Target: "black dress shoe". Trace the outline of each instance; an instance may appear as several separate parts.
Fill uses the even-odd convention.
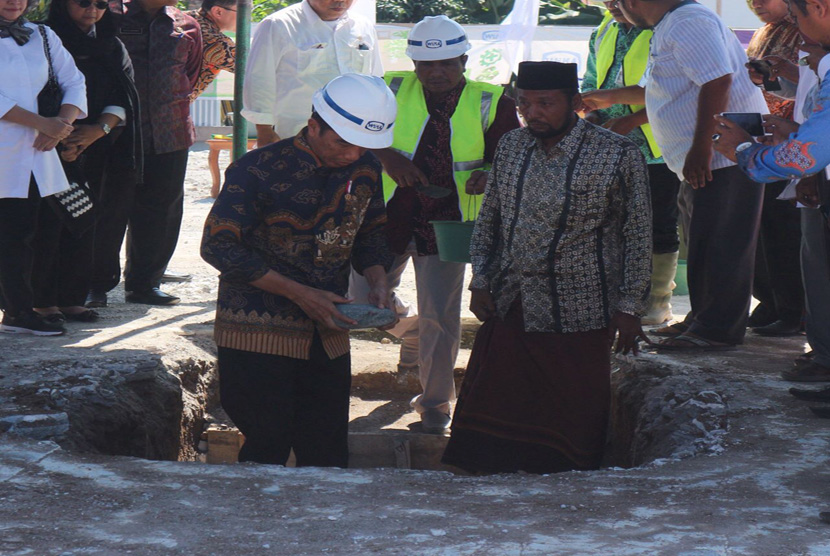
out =
[[[192,280],[192,275],[188,274],[172,272],[173,271],[166,271],[163,275],[161,279],[161,283],[179,283],[188,282]]]
[[[748,318],[747,323],[747,327],[752,328],[756,328],[766,326],[773,323],[777,320],[777,317],[774,310],[770,309],[765,304],[759,304],[752,312]]]
[[[169,306],[177,304],[180,302],[180,298],[166,293],[157,288],[152,288],[148,290],[133,292],[127,292],[125,298],[127,302],[134,303],[161,306]]]
[[[826,402],[830,403],[830,387],[819,390],[813,390],[794,388],[789,388],[789,393],[798,399],[807,401],[822,402]]]
[[[106,292],[102,292],[93,290],[89,290],[85,303],[86,308],[100,308],[107,307],[108,300]]]
[[[800,322],[790,323],[782,320],[778,320],[770,324],[765,326],[753,328],[754,333],[764,336],[789,336],[801,334],[802,327]]]

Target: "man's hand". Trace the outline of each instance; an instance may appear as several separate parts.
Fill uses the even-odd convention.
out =
[[[67,162],[74,162],[79,157],[82,152],[82,150],[78,148],[73,149],[69,149],[63,148],[59,153],[61,159]]]
[[[745,65],[748,71],[749,78],[755,85],[759,86],[763,85],[764,77],[762,74],[755,70],[753,66],[748,61]],[[751,62],[756,59],[753,58],[749,60]]]
[[[100,125],[76,125],[72,132],[62,143],[69,150],[78,150],[76,156],[85,150],[90,145],[106,135]]]
[[[684,179],[695,189],[705,186],[707,182],[713,179],[711,168],[711,162],[713,154],[711,145],[707,144],[701,145],[693,144],[686,157],[683,172]]]
[[[373,152],[381,162],[386,172],[396,183],[400,187],[412,187],[420,184],[425,185],[429,185],[428,177],[407,158],[399,153],[389,149],[381,149]]]
[[[380,308],[388,308],[395,312],[395,305],[393,299],[393,291],[389,288],[385,270],[382,265],[375,265],[364,269],[364,275],[370,288],[368,295],[368,302]],[[394,322],[382,327],[377,328],[381,330],[388,330],[397,325],[399,320],[397,317]]]
[[[642,328],[640,318],[624,313],[618,311],[613,316],[609,325],[609,344],[614,347],[614,340],[617,340],[614,349],[614,353],[622,353],[627,356],[632,351],[634,356],[639,355],[639,340],[642,339],[647,342],[650,342]]]
[[[588,113],[593,111],[607,108],[616,104],[612,89],[606,89],[602,90],[596,90],[587,92],[581,94],[582,104],[580,107],[575,107],[575,111]]]
[[[818,66],[823,57],[829,53],[820,45],[803,43],[798,47],[801,50],[808,53],[806,57],[808,66],[816,73],[818,73]]]
[[[257,138],[257,148],[261,148],[270,144],[280,141],[280,138],[275,131],[273,126],[271,125],[256,124]]]
[[[337,321],[353,325],[357,322],[338,312],[334,303],[351,303],[349,299],[327,291],[307,286],[299,285],[290,299],[299,306],[307,316],[327,329],[342,331],[348,330],[338,325]]]
[[[763,58],[763,60],[768,61],[770,64],[771,79],[775,80],[779,78],[783,78],[793,83],[798,83],[799,79],[799,70],[797,65],[779,56],[771,55]]]
[[[800,126],[799,124],[791,120],[767,114],[763,116],[765,132],[769,133],[772,135],[764,138],[763,143],[767,145],[776,145],[788,140],[791,134],[797,132]]]
[[[617,118],[610,119],[601,126],[622,136],[626,136],[637,127],[636,121],[631,114]]]
[[[820,201],[817,176],[811,176],[801,179],[796,185],[796,200],[803,205],[810,208],[818,208]]]
[[[713,147],[720,153],[733,162],[737,160],[735,150],[738,145],[747,142],[754,142],[754,138],[737,124],[720,115],[715,115],[715,119],[717,123],[715,127],[715,135],[713,138]],[[709,178],[711,181],[711,172]]]
[[[471,175],[465,184],[465,190],[468,195],[479,195],[484,193],[489,173],[481,170],[475,170]]]
[[[477,289],[471,289],[471,296],[470,309],[479,320],[483,322],[494,316],[496,312],[496,308],[494,300],[491,293],[487,290]]]

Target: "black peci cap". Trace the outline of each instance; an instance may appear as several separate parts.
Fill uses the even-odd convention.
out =
[[[555,90],[559,89],[578,90],[579,88],[576,63],[563,63],[551,61],[528,61],[520,63],[516,85],[517,89],[530,90]]]

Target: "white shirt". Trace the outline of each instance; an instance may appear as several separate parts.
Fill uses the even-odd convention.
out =
[[[335,22],[324,22],[305,0],[269,15],[259,24],[254,34],[249,56],[243,90],[243,117],[255,124],[273,124],[278,135],[282,138],[293,136],[304,127],[311,114],[311,100],[314,92],[338,75],[353,72],[379,76],[383,74],[378,42],[373,24],[361,16],[348,14]]]
[[[46,196],[68,189],[69,185],[57,153],[54,149],[44,152],[36,151],[32,146],[37,133],[35,129],[16,124],[0,119],[0,168],[2,175],[0,182],[0,198],[27,198],[31,175],[36,180],[41,196]],[[34,31],[25,45],[20,46],[11,38],[0,39],[0,117],[16,106],[37,114],[37,96],[48,80],[48,65],[44,52],[42,38],[35,24],[25,23]],[[64,91],[63,104],[71,104],[81,109],[79,119],[85,117],[87,108],[85,82],[84,76],[77,68],[72,58],[55,33],[47,27],[46,29],[54,71],[59,84]]]
[[[640,84],[646,88],[646,107],[653,132],[668,167],[683,180],[682,172],[687,154],[691,148],[697,121],[699,93],[703,85],[722,76],[732,74],[732,79],[727,112],[749,112],[767,114],[769,110],[760,89],[750,81],[746,67],[747,57],[738,39],[714,12],[699,4],[695,3],[682,6],[667,14],[654,29],[648,66]],[[712,170],[728,167],[735,164],[715,151],[711,165]]]

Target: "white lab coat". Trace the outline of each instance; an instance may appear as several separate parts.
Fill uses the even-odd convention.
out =
[[[45,152],[36,151],[32,146],[37,134],[36,130],[0,119],[0,194],[0,198],[27,198],[31,174],[35,177],[41,196],[46,196],[65,190],[69,185],[55,149]],[[42,37],[35,24],[25,24],[34,31],[25,45],[20,46],[11,38],[0,39],[0,117],[16,106],[37,113],[37,96],[48,80],[48,66],[43,47]],[[46,27],[55,75],[64,93],[63,104],[71,104],[81,109],[79,119],[85,117],[87,108],[85,82],[84,76],[77,68],[72,57],[52,30]]]
[[[378,42],[374,27],[368,19],[351,13],[335,22],[324,22],[313,10],[306,0],[269,15],[257,26],[250,50],[243,90],[243,116],[253,124],[274,125],[277,133],[283,139],[293,136],[304,127],[311,114],[311,102],[314,92],[336,76],[346,73],[359,73],[382,76],[383,72]]]

